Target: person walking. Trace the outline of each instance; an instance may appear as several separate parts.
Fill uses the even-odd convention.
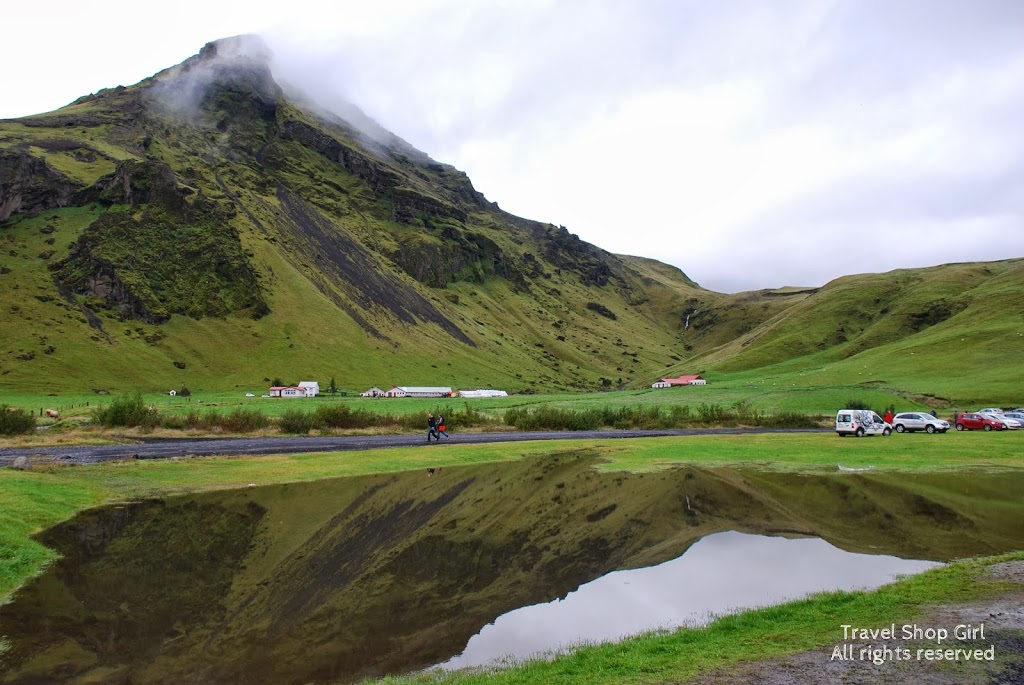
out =
[[[432,437],[436,438],[438,442],[441,438],[437,433],[437,423],[435,418],[432,413],[428,413],[427,418],[428,431],[427,436],[427,442],[429,443]]]
[[[443,416],[439,414],[436,421],[438,429],[438,440],[440,439],[440,435],[443,434],[446,439],[451,439],[446,430],[445,420]]]

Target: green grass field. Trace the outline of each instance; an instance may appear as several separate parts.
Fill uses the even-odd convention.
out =
[[[290,399],[260,397],[268,387],[256,386],[232,392],[194,390],[191,398],[171,397],[167,393],[142,392],[143,401],[162,412],[177,414],[206,409],[228,410],[236,407],[255,408],[270,416],[279,416],[289,408],[312,409],[323,404],[342,404],[374,413],[398,415],[420,414],[446,407],[468,408],[499,418],[509,408],[550,406],[555,408],[576,410],[647,406],[688,406],[695,408],[702,404],[717,405],[727,408],[745,403],[753,409],[768,412],[792,412],[834,419],[835,410],[845,407],[850,400],[863,402],[882,411],[892,403],[900,411],[931,409],[925,403],[882,388],[851,386],[825,387],[753,384],[742,380],[727,381],[710,386],[655,390],[651,389],[586,393],[563,393],[468,399],[454,398],[432,399],[410,398],[363,398],[350,391],[347,396],[322,394],[316,398]],[[9,405],[36,412],[48,408],[60,410],[64,416],[88,416],[91,409],[108,405],[117,395],[98,395],[94,393],[77,393],[50,395],[20,393],[4,396],[1,401]],[[245,397],[246,392],[252,392],[255,397]]]

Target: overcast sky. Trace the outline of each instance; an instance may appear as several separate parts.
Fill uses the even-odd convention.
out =
[[[637,0],[463,0],[231,2],[180,0],[172,5],[122,1],[56,1],[6,6],[0,56],[0,118],[50,111],[99,88],[132,84],[195,53],[209,40],[244,33],[262,33],[274,51],[280,76],[330,99],[348,98],[389,129],[435,158],[467,171],[478,190],[514,214],[560,225],[608,251],[652,257],[673,264],[705,287],[725,292],[792,285],[820,285],[841,275],[944,263],[1024,257],[1024,2],[1017,0]]]

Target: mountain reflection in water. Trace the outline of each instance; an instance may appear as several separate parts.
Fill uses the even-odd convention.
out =
[[[904,575],[919,573],[942,563],[845,552],[818,538],[791,539],[744,534],[732,531],[714,534],[697,541],[682,557],[648,568],[617,571],[586,584],[560,600],[518,609],[502,616],[471,639],[463,653],[441,665],[442,669],[454,669],[542,655],[583,643],[605,642],[661,628],[704,625],[717,615],[794,600],[815,592],[873,589]]]
[[[578,450],[527,460],[420,471],[213,492],[92,510],[43,533],[39,539],[63,557],[0,609],[0,683],[243,683],[247,685],[356,681],[368,677],[421,670],[453,658],[485,626],[519,608],[563,598],[589,582],[618,570],[651,567],[718,543],[709,536],[727,531],[794,538],[818,537],[849,552],[939,561],[1024,548],[1024,473],[837,473],[809,475],[744,470],[680,468],[640,474],[599,471],[596,453]],[[747,604],[750,583],[733,576],[741,565],[717,549],[713,577],[733,579],[721,600],[726,606]],[[754,568],[767,578],[779,576],[760,552]],[[710,595],[709,583],[692,574],[684,585]],[[815,577],[836,575],[808,563],[797,565]],[[777,540],[766,544],[817,545],[813,540]]]

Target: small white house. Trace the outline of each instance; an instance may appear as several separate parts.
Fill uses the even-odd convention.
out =
[[[319,394],[320,390],[318,382],[314,381],[303,381],[298,384],[298,387],[304,388],[306,392],[306,397],[314,397]]]
[[[360,393],[360,396],[365,397],[380,397],[385,396],[385,393],[386,392],[375,386],[370,389],[364,392]]]
[[[303,387],[293,386],[274,386],[269,388],[268,396],[272,397],[291,398],[308,397],[307,389]]]
[[[673,378],[661,378],[657,383],[652,384],[652,388],[663,388],[693,385],[706,385],[708,381],[699,375],[685,375]]]

